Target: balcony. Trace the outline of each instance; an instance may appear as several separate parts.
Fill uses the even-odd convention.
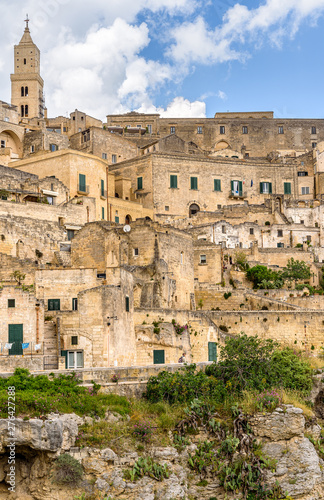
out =
[[[82,185],[78,184],[77,189],[77,193],[80,194],[86,195],[89,194],[89,186],[85,185]]]
[[[101,190],[100,194],[100,198],[104,200],[107,199],[107,191],[105,190]]]
[[[245,191],[236,191],[230,190],[229,193],[229,198],[234,199],[242,199],[247,198],[247,195]]]

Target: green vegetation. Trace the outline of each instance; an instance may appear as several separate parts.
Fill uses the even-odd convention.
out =
[[[145,476],[145,475],[150,477],[158,481],[161,481],[165,478],[169,478],[170,472],[167,465],[161,465],[153,461],[154,460],[150,457],[145,458],[141,457],[135,462],[133,469],[128,469],[124,471],[124,478],[131,481],[135,481]]]
[[[77,485],[81,481],[83,474],[83,469],[81,464],[73,457],[67,453],[66,453],[59,456],[55,461],[54,465],[53,482],[60,484]]]
[[[108,406],[114,411],[123,415],[128,414],[130,410],[130,405],[126,398],[114,395],[102,394],[97,394],[100,386],[94,383],[92,388],[85,388],[80,385],[80,381],[74,373],[49,378],[45,375],[32,376],[27,369],[17,368],[12,376],[8,378],[0,378],[0,414],[1,418],[7,418],[8,414],[7,393],[7,388],[14,385],[16,389],[16,416],[22,416],[26,415],[33,416],[40,416],[50,412],[54,412],[69,413],[74,412],[79,415],[86,415],[103,417]]]
[[[304,261],[295,260],[292,258],[287,262],[287,267],[280,271],[276,271],[262,265],[255,266],[247,270],[246,275],[249,280],[253,282],[254,288],[265,289],[275,289],[282,288],[287,281],[288,283],[295,281],[307,280],[311,277],[310,268]]]

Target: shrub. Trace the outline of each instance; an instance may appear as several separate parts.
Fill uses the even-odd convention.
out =
[[[147,458],[140,457],[135,463],[133,468],[129,470],[124,470],[124,478],[133,481],[135,481],[145,476],[146,475],[158,481],[162,481],[164,478],[168,478],[170,474],[167,464],[161,465],[153,461],[153,459],[149,457]]]
[[[226,325],[219,325],[219,329],[226,333],[228,332],[228,329]]]
[[[256,397],[256,408],[260,411],[272,411],[282,402],[281,399],[280,395],[274,390],[265,390]]]
[[[83,470],[81,464],[73,457],[66,453],[59,456],[55,461],[54,468],[55,466],[54,475],[54,482],[61,484],[66,484],[77,485],[81,481],[83,474]]]
[[[133,431],[133,435],[137,438],[143,441],[147,442],[149,441],[151,437],[153,432],[153,428],[151,422],[147,420],[141,420],[134,424]]]
[[[287,389],[297,390],[306,395],[309,393],[312,387],[312,369],[309,362],[301,357],[301,353],[288,347],[281,350],[276,350],[272,357],[272,380],[278,380],[281,386]]]
[[[224,299],[227,300],[230,296],[231,298],[232,293],[230,292],[226,293],[225,291],[224,295]]]

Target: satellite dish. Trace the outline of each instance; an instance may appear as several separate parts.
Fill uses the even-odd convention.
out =
[[[131,231],[131,229],[130,225],[126,225],[123,227],[123,231],[126,232],[126,233]]]

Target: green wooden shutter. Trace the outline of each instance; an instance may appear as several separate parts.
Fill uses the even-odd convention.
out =
[[[197,177],[191,177],[190,180],[190,189],[195,190],[199,189],[198,188],[198,181]]]
[[[137,180],[137,188],[138,190],[143,189],[143,179],[142,177],[138,177]]]
[[[272,184],[270,181],[269,186],[269,194],[272,194]]]
[[[48,299],[48,311],[60,310],[60,299]]]
[[[234,182],[235,181],[231,180],[231,191],[233,195],[234,189]]]
[[[101,213],[102,217],[102,220],[106,219],[105,218],[105,210],[103,206],[102,209],[102,215]]]
[[[170,175],[170,188],[177,188],[177,175]]]
[[[85,192],[86,190],[86,176],[83,174],[79,174],[79,191]]]
[[[263,192],[263,184],[264,183],[260,182],[260,194],[264,193]]]
[[[61,356],[64,357],[65,357],[65,367],[67,370],[67,350],[61,350]]]
[[[214,191],[221,191],[221,180],[219,179],[214,179]]]
[[[164,364],[165,362],[165,351],[163,350],[154,350],[153,353],[153,363],[156,364]]]
[[[127,295],[125,298],[125,308],[126,312],[129,312],[130,310],[130,303],[129,298]]]
[[[23,324],[9,324],[8,327],[8,342],[13,344],[12,348],[9,351],[9,355],[22,355],[23,353],[22,345],[23,341]]]
[[[291,194],[291,183],[284,183],[284,194]]]
[[[243,185],[242,181],[239,181],[239,196],[242,196],[243,190]]]
[[[217,346],[216,342],[208,342],[208,361],[217,361]]]
[[[101,179],[101,196],[104,196],[105,193],[103,192],[105,191],[104,188],[104,180]]]

